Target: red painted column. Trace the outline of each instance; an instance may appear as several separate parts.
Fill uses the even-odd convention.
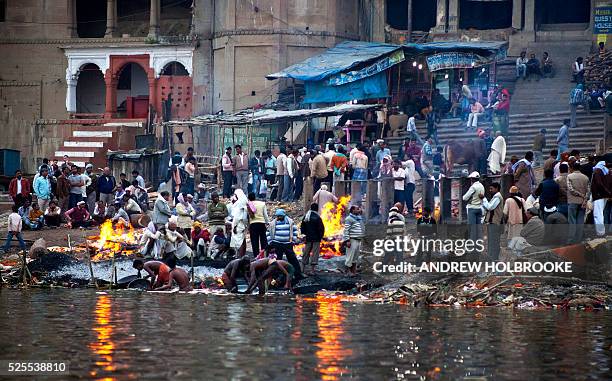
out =
[[[149,104],[152,105],[153,109],[155,109],[157,116],[157,117],[161,117],[161,111],[159,107],[158,108],[157,95],[156,97],[157,91],[157,80],[155,77],[154,73],[151,68],[148,74],[149,92]]]
[[[107,71],[105,78],[106,91],[105,112],[105,118],[110,119],[114,117],[116,113],[117,85],[117,80],[115,76],[109,73],[111,71]]]

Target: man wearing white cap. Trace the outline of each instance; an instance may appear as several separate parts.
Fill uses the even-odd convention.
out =
[[[471,180],[471,185],[467,192],[463,196],[463,201],[467,203],[467,218],[469,226],[470,236],[470,240],[476,241],[479,237],[479,230],[477,225],[481,225],[482,213],[482,200],[485,194],[484,187],[480,181],[480,176],[478,172],[474,171],[467,177]]]
[[[82,201],[78,201],[76,206],[66,211],[64,215],[66,219],[67,223],[67,227],[71,228],[75,228],[79,227],[86,228],[90,226],[91,222],[91,217],[86,207],[86,202]]]

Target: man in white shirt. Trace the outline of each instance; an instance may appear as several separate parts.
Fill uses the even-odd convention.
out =
[[[394,203],[398,203],[403,204],[404,202],[404,192],[405,188],[406,174],[405,170],[401,167],[401,163],[399,160],[395,160],[393,163],[392,175],[394,179]]]
[[[522,77],[524,79],[526,78],[527,66],[528,59],[526,57],[526,52],[524,51],[520,53],[520,57],[517,58],[516,63],[516,78]]]
[[[503,227],[502,220],[503,220],[504,200],[500,192],[501,188],[500,183],[494,182],[489,187],[489,192],[493,195],[490,201],[485,198],[482,199],[483,207],[486,211],[486,215],[485,220],[487,224],[487,250],[489,258],[494,261],[499,260],[501,235],[503,231]]]
[[[336,153],[335,149],[335,145],[332,141],[331,143],[328,139],[328,145],[327,150],[323,155],[326,161],[327,166],[328,176],[326,180],[328,182],[333,185],[333,170],[331,161],[333,157],[334,157]]]
[[[413,207],[414,203],[413,196],[416,186],[415,173],[416,173],[415,164],[412,159],[408,159],[408,160],[401,163],[404,169],[406,174],[406,178],[404,196],[404,200],[406,204],[406,210],[409,214],[413,212]]]
[[[228,199],[232,193],[232,186],[234,171],[234,169],[231,155],[232,151],[232,147],[227,147],[225,153],[222,158],[222,166],[223,188],[223,196]]]
[[[287,159],[286,150],[282,147],[276,157],[276,178],[278,186],[277,185],[276,197],[271,197],[271,201],[275,199],[280,202],[283,195],[284,189],[284,178],[287,174]],[[274,193],[271,195],[274,196]]]
[[[423,145],[423,140],[419,135],[416,128],[416,116],[419,114],[415,114],[409,118],[407,124],[407,128],[406,128],[408,135],[409,139],[418,141],[420,145]]]
[[[505,164],[506,148],[506,144],[505,139],[502,135],[500,131],[496,131],[496,137],[492,144],[491,148],[491,152],[488,158],[488,166],[491,173],[495,174],[499,174],[501,171],[501,166]]]
[[[479,239],[479,225],[481,224],[482,214],[482,198],[484,198],[484,186],[479,182],[480,176],[478,172],[474,171],[467,177],[471,180],[471,185],[467,192],[462,197],[463,201],[467,203],[467,220],[469,227],[470,235],[470,239],[474,241],[474,242]]]

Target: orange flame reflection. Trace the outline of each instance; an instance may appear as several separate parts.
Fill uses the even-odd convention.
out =
[[[111,311],[111,299],[106,295],[100,295],[97,300],[94,312],[95,318],[95,325],[93,329],[98,339],[88,345],[89,349],[100,358],[94,363],[104,371],[111,372],[117,370],[113,360],[113,355],[116,348],[112,338],[113,330],[113,326],[110,321]],[[89,375],[93,377],[98,377],[98,371],[92,370]],[[115,380],[115,378],[109,377],[103,377],[96,380]]]
[[[343,365],[344,360],[352,355],[352,350],[344,347],[341,339],[345,334],[344,323],[346,311],[340,298],[332,298],[316,295],[319,335],[322,341],[315,345],[320,349],[316,351],[316,356],[318,360],[317,370],[321,375],[321,379],[331,381],[337,380],[343,375],[349,372]]]

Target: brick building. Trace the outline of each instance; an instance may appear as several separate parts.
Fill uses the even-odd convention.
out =
[[[165,102],[171,93],[173,119],[220,111],[230,111],[275,100],[278,92],[292,84],[284,80],[268,81],[264,77],[348,39],[374,41],[468,39],[509,40],[511,53],[542,41],[576,41],[584,47],[592,41],[591,26],[592,7],[608,2],[596,0],[566,0],[561,8],[549,0],[440,0],[436,1],[402,0],[0,0],[0,51],[4,60],[0,70],[0,126],[6,137],[0,147],[21,150],[23,168],[31,172],[44,157],[67,157],[76,162],[92,161],[97,165],[104,165],[106,149],[133,148],[135,135],[143,134],[147,121],[162,117]]]

